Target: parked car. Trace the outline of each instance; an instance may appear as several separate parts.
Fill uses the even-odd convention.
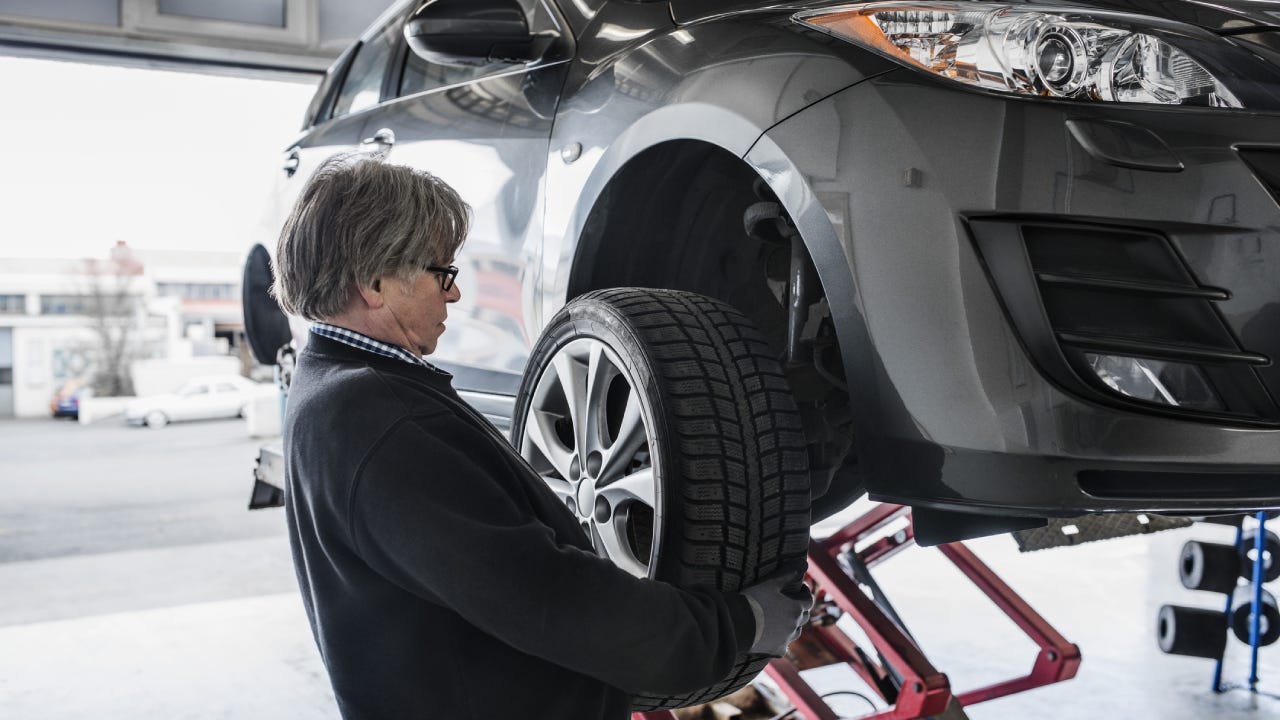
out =
[[[84,380],[74,379],[63,383],[50,400],[50,413],[53,418],[69,418],[75,420],[79,417],[80,398],[90,392],[90,388]]]
[[[171,422],[243,417],[247,407],[254,399],[265,393],[275,393],[275,385],[255,383],[241,376],[229,374],[196,378],[185,383],[176,393],[142,397],[125,406],[125,421],[132,425],[145,425],[152,428],[161,428]]]
[[[397,3],[331,67],[306,112],[302,136],[285,149],[277,196],[280,221],[316,166],[338,151],[364,151],[432,172],[457,188],[475,210],[474,230],[456,262],[464,292],[432,361],[453,372],[463,396],[498,424],[593,535],[601,552],[639,575],[736,587],[804,552],[809,517],[827,517],[860,496],[912,505],[917,538],[934,542],[1033,526],[1047,518],[1119,511],[1201,515],[1280,506],[1280,44],[1275,1],[1091,0],[1076,3],[876,2],[438,0]],[[246,297],[255,352],[267,363],[288,339],[305,344],[305,324],[285,320],[260,292]],[[268,246],[252,252],[245,276],[269,283]]]

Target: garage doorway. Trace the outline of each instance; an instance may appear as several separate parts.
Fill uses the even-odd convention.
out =
[[[14,413],[13,370],[13,351],[12,328],[0,328],[0,417],[12,417]]]

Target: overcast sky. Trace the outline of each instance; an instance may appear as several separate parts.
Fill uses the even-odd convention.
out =
[[[244,250],[264,236],[263,210],[288,145],[296,136],[314,85],[28,59],[0,58],[5,102],[0,117],[0,136],[8,140],[0,167],[0,257],[101,257],[118,239],[140,248]]]

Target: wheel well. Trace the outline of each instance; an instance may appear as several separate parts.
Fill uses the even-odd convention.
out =
[[[815,275],[805,326],[806,351],[799,360],[787,356],[789,274],[792,268],[792,245],[785,237],[747,231],[744,220],[749,208],[775,199],[753,168],[732,153],[703,141],[683,140],[661,143],[636,155],[609,181],[591,210],[580,238],[568,288],[569,299],[593,290],[617,287],[651,287],[692,291],[727,302],[749,317],[764,335],[775,357],[781,359],[804,416],[814,474],[815,517],[839,510],[861,491],[854,455],[847,392],[842,386],[843,367],[823,291]],[[823,331],[829,334],[828,352],[817,352]],[[817,502],[826,493],[831,503]]]
[[[635,156],[610,181],[593,206],[583,230],[569,282],[569,299],[595,289],[627,286],[669,288],[696,292],[729,302],[753,320],[779,352],[785,337],[786,312],[763,282],[770,259],[785,273],[787,248],[771,247],[746,235],[742,217],[748,207],[759,200],[752,187],[758,176],[750,166],[729,152],[706,142],[685,140],[659,144]]]

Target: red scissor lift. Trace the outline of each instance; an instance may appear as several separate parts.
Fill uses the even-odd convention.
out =
[[[937,548],[1011,619],[1040,648],[1028,675],[957,694],[952,691],[947,676],[934,667],[895,619],[894,612],[867,571],[915,543],[909,507],[881,503],[825,540],[810,541],[808,580],[819,603],[814,621],[792,647],[790,656],[773,660],[765,670],[795,707],[793,717],[808,720],[836,720],[840,717],[800,675],[800,670],[835,663],[847,663],[888,706],[862,720],[914,720],[933,717],[964,718],[963,707],[1073,678],[1081,661],[1080,652],[961,542],[941,545]],[[836,625],[833,618],[842,612],[857,624],[873,647],[865,649]],[[675,720],[673,712],[634,713],[633,720]],[[901,518],[907,518],[905,526],[891,533],[885,530]],[[862,586],[872,589],[869,596]]]

